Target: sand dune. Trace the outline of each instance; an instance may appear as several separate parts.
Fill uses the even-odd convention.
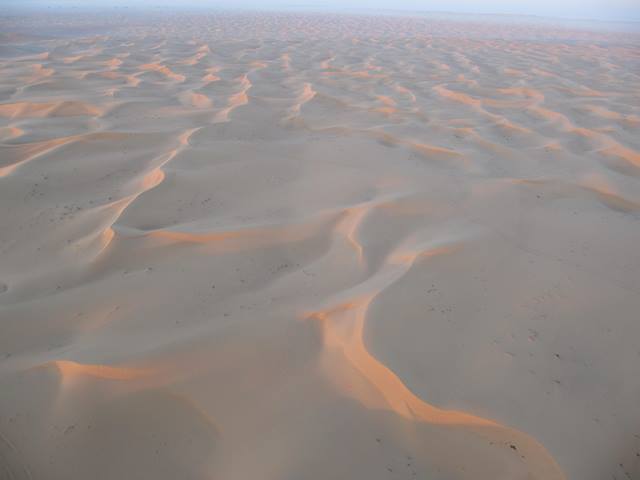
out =
[[[82,102],[70,101],[64,101],[57,103],[42,103],[20,102],[13,104],[4,104],[0,106],[0,116],[12,118],[52,117],[63,116],[99,116],[102,112],[94,106]]]
[[[421,17],[274,13],[72,13],[55,12],[1,18],[0,106],[0,479],[343,479],[588,480],[640,478],[639,280],[640,196],[639,34],[518,22]]]

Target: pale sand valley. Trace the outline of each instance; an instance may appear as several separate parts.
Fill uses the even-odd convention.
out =
[[[298,13],[118,11],[37,11],[0,17],[0,476],[6,480],[221,479],[638,480],[640,473],[640,37],[637,31],[503,19]]]

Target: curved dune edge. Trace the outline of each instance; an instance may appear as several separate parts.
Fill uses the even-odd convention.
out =
[[[84,376],[107,380],[118,380],[122,381],[135,380],[151,376],[154,370],[147,369],[124,367],[118,367],[95,364],[84,364],[72,361],[64,360],[58,360],[47,363],[43,367],[50,366],[54,368],[60,373],[63,382],[78,377]]]
[[[449,148],[418,142],[409,138],[402,137],[376,129],[361,129],[344,126],[337,126],[317,128],[306,125],[303,122],[301,126],[307,130],[314,133],[322,133],[340,135],[350,135],[355,134],[374,139],[385,145],[403,147],[428,160],[454,160],[460,164],[465,169],[470,167],[470,161],[461,153]],[[291,116],[291,120],[295,120],[300,117]],[[299,124],[294,122],[295,126]]]
[[[228,252],[264,248],[279,244],[301,241],[315,234],[322,228],[330,227],[330,232],[344,238],[356,254],[359,267],[366,267],[366,260],[362,243],[358,239],[357,232],[369,213],[377,208],[393,209],[397,212],[402,212],[402,208],[398,205],[397,201],[404,198],[410,198],[415,192],[400,192],[392,195],[383,196],[372,201],[346,205],[316,212],[312,215],[293,219],[285,223],[269,223],[245,226],[232,226],[218,230],[204,230],[190,229],[184,225],[179,228],[161,228],[150,230],[144,230],[116,225],[113,226],[124,236],[143,236],[162,239],[178,243],[201,244],[215,249],[220,252]]]
[[[240,90],[228,97],[227,103],[226,107],[217,112],[212,123],[225,123],[230,121],[230,115],[236,108],[249,104],[249,98],[247,94],[253,85],[249,78],[247,73],[236,79],[240,86]],[[250,72],[263,68],[264,68],[264,64],[254,65]]]
[[[301,112],[302,107],[308,102],[312,100],[317,94],[317,93],[313,88],[312,84],[306,81],[303,86],[302,90],[296,98],[296,102],[294,104],[289,110],[289,115],[285,119],[286,121],[290,121],[299,116]]]
[[[150,163],[150,168],[139,175],[130,180],[128,186],[133,192],[104,204],[85,209],[77,215],[78,220],[84,219],[89,228],[79,228],[80,235],[74,240],[74,248],[78,248],[84,253],[86,265],[89,265],[99,260],[108,253],[118,235],[118,228],[116,224],[125,211],[139,196],[152,189],[164,181],[165,174],[162,168],[166,163],[170,161],[183,149],[189,145],[189,138],[202,127],[186,130],[177,136],[175,147],[156,156]],[[108,140],[117,140],[127,135],[115,132],[98,132],[81,135],[77,135],[23,145],[9,146],[9,148],[25,150],[26,157],[10,165],[0,168],[0,178],[9,176],[20,166],[64,145],[91,139]],[[94,217],[102,220],[95,222]],[[65,248],[66,254],[70,249]]]
[[[59,137],[48,140],[44,140],[21,144],[10,144],[0,145],[0,151],[5,150],[8,158],[16,158],[18,159],[4,166],[0,166],[0,178],[11,174],[22,165],[54,151],[59,147],[73,143],[93,140],[104,141],[117,141],[126,138],[129,134],[118,132],[91,132],[89,133]],[[185,132],[178,137],[179,144],[183,146]],[[198,129],[187,130],[186,134],[189,135]],[[164,153],[159,156],[164,158]]]
[[[68,137],[61,137],[50,140],[46,140],[23,145],[19,144],[14,145],[0,146],[0,150],[5,150],[9,153],[15,153],[18,159],[12,163],[0,167],[0,178],[5,177],[9,175],[22,165],[45,154],[53,151],[57,148],[64,145],[77,141],[84,136],[70,136]]]
[[[105,112],[98,107],[82,101],[62,101],[60,102],[48,102],[44,103],[28,102],[21,102],[5,104],[0,104],[0,117],[6,117],[18,119],[23,118],[69,117],[78,116],[100,116]]]
[[[145,71],[152,71],[157,72],[165,76],[168,79],[180,83],[184,82],[187,79],[184,75],[176,73],[167,66],[161,63],[150,63],[139,66],[140,70]]]
[[[527,467],[531,479],[550,480],[564,480],[565,476],[559,466],[542,445],[528,435],[490,420],[459,411],[441,409],[429,404],[413,393],[395,373],[371,354],[364,343],[363,335],[370,306],[383,291],[407,273],[416,262],[433,256],[449,254],[461,247],[454,244],[431,247],[421,251],[396,253],[391,256],[382,270],[350,292],[345,292],[335,304],[316,310],[304,313],[301,317],[306,320],[318,322],[322,333],[324,348],[323,366],[326,374],[342,393],[356,400],[369,409],[389,410],[402,417],[412,421],[461,428],[519,452]]]
[[[105,252],[112,243],[115,237],[115,232],[114,228],[117,222],[127,208],[141,195],[157,186],[165,180],[165,174],[162,167],[169,162],[181,151],[189,145],[189,138],[201,128],[194,128],[185,131],[179,135],[177,140],[178,144],[176,147],[162,154],[152,162],[154,167],[143,174],[141,178],[137,180],[138,186],[136,192],[113,203],[106,207],[113,209],[112,218],[104,228],[96,233],[106,240],[101,247],[95,257],[96,258]]]

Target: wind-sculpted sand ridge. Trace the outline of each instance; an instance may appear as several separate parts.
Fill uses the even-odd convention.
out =
[[[68,116],[99,116],[102,112],[94,106],[85,104],[81,102],[66,101],[55,104],[39,103],[19,102],[15,104],[3,104],[0,108],[0,116],[12,118],[47,117]]]
[[[242,479],[399,478],[525,480],[632,478],[640,474],[638,347],[640,202],[638,33],[539,24],[429,17],[254,13],[51,14],[0,17],[0,105],[0,477],[14,479]]]
[[[395,374],[368,352],[362,338],[369,306],[386,286],[393,283],[418,260],[430,256],[450,253],[455,247],[445,246],[412,253],[398,253],[393,256],[386,267],[357,288],[356,296],[332,307],[311,313],[307,319],[321,322],[327,356],[345,356],[337,360],[331,357],[325,360],[330,378],[335,380],[348,396],[354,396],[370,409],[389,409],[406,418],[438,425],[450,425],[479,432],[481,438],[492,438],[494,442],[516,447],[521,453],[521,459],[527,459],[523,471],[534,478],[565,478],[560,469],[541,445],[517,432],[513,432],[489,420],[460,412],[438,409],[426,403],[410,391]],[[358,374],[355,379],[349,379],[342,363],[346,360]],[[364,376],[368,383],[367,387],[359,387],[360,376]],[[476,474],[482,470],[486,459],[474,467]],[[366,284],[373,286],[373,294],[364,288]],[[511,475],[523,475],[512,470]]]

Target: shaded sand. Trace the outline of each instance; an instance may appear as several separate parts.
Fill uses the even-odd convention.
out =
[[[272,479],[591,480],[640,478],[640,104],[640,44],[638,34],[570,29],[552,25],[480,23],[427,18],[276,14],[122,14],[74,13],[1,17],[0,94],[0,479],[109,479]]]

